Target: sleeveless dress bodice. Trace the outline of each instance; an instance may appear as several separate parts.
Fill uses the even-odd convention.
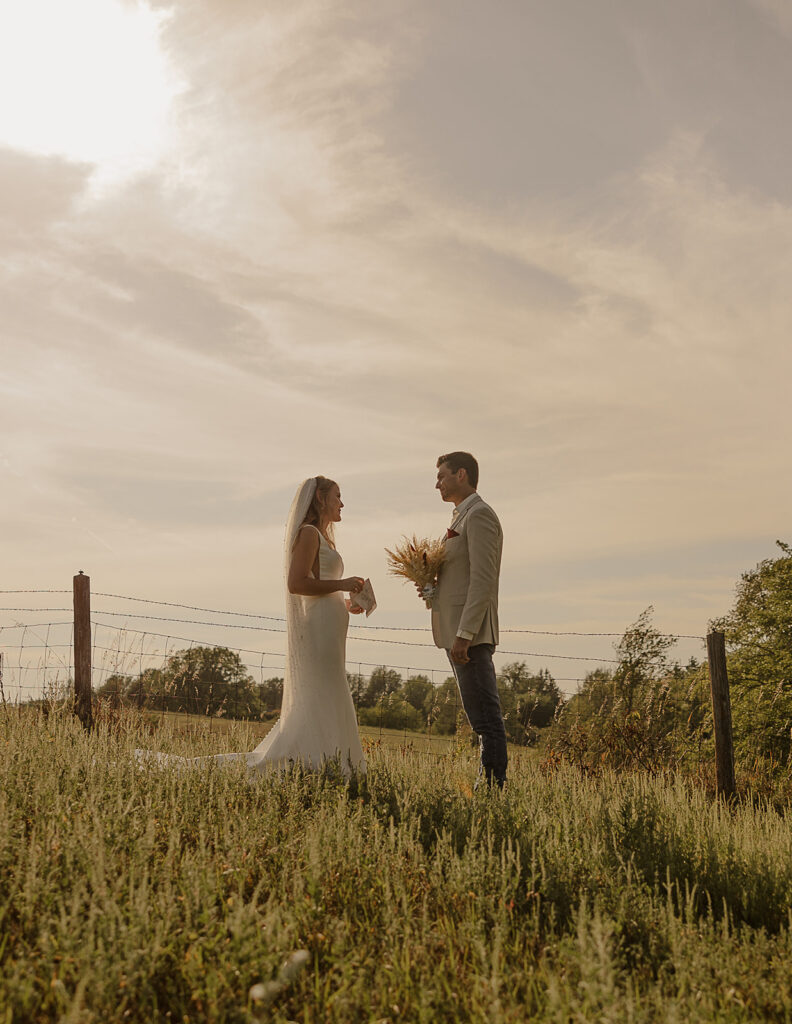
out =
[[[319,531],[319,554],[318,552],[320,575],[320,579],[327,580],[338,580],[343,577],[344,567],[343,559],[336,549],[329,544],[323,535]]]

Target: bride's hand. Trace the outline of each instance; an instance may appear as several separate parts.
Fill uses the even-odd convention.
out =
[[[354,576],[349,578],[342,580],[340,589],[354,595],[361,591],[365,582],[363,578]]]
[[[365,611],[361,606],[353,606],[350,599],[345,599],[345,602],[347,610],[350,614],[361,614]]]

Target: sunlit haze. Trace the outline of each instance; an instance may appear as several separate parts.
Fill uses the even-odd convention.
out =
[[[110,177],[146,167],[156,160],[166,144],[169,107],[178,87],[158,42],[163,17],[143,4],[126,3],[121,0],[80,0],[74,4],[56,0],[27,0],[23,3],[0,7],[0,142],[16,149],[38,154],[55,154],[96,165],[100,172]]]

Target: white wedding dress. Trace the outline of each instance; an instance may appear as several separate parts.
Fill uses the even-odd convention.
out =
[[[295,764],[317,770],[331,762],[336,762],[345,776],[367,770],[359,735],[355,711],[346,674],[345,652],[349,613],[341,591],[315,597],[292,595],[287,591],[287,650],[281,716],[261,743],[252,752],[223,754],[210,757],[182,758],[136,750],[139,760],[175,761],[185,766],[213,761],[220,764],[245,762],[251,776]],[[284,577],[287,578],[293,547],[315,491],[316,482],[313,478],[304,482],[298,490],[291,509],[285,540]],[[319,575],[322,580],[343,579],[344,566],[341,556],[317,529],[319,537]]]
[[[366,764],[359,736],[355,712],[346,674],[345,650],[349,616],[343,594],[339,591],[327,595],[311,597],[291,596],[291,613],[288,618],[288,649],[281,717],[259,746],[246,756],[249,768],[261,771],[273,764],[299,762],[316,769],[336,757],[346,775],[353,770],[364,771]],[[337,580],[343,578],[344,566],[341,556],[317,529],[319,540],[319,575],[322,580]]]

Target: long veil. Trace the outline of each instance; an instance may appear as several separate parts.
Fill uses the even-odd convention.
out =
[[[283,571],[286,606],[287,634],[287,648],[281,716],[284,717],[293,707],[295,700],[295,689],[292,681],[299,677],[299,665],[301,649],[300,635],[305,613],[304,598],[290,593],[288,589],[288,577],[293,549],[299,530],[305,519],[316,492],[317,479],[313,477],[305,480],[298,488],[292,503],[287,521],[284,538],[284,556]]]

